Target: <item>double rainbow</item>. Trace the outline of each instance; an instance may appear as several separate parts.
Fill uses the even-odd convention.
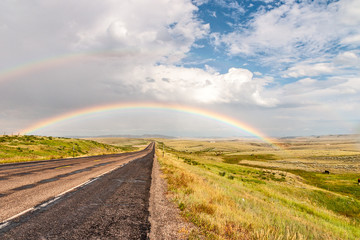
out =
[[[203,117],[227,124],[244,132],[252,135],[273,146],[278,147],[275,142],[251,126],[236,119],[231,117],[207,110],[194,107],[181,105],[160,103],[153,103],[147,102],[143,103],[135,102],[128,103],[118,103],[95,106],[81,109],[73,111],[53,117],[40,121],[20,131],[20,134],[26,135],[54,124],[77,117],[95,113],[99,113],[114,110],[137,109],[154,109],[167,110],[181,112],[199,116]]]

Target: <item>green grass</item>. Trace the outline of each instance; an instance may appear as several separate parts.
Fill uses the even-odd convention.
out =
[[[240,155],[228,155],[223,157],[225,163],[237,164],[241,161],[243,160],[260,161],[275,160],[278,158],[273,154],[242,154]]]
[[[288,169],[284,168],[282,169],[277,167],[277,168],[255,165],[257,164],[243,164],[239,163],[240,165],[245,166],[250,166],[265,170],[273,170],[275,169],[294,174],[304,179],[304,182],[307,184],[348,197],[354,198],[360,201],[360,185],[358,185],[358,179],[360,176],[360,174],[350,173],[335,173],[325,174],[321,172],[316,172],[301,170]]]
[[[135,147],[131,145],[126,145],[122,146],[118,146],[118,148],[125,152],[136,151],[140,149],[137,147]]]
[[[330,192],[326,192],[318,190],[313,190],[309,195],[310,198],[316,203],[321,206],[323,206],[332,211],[340,214],[360,223],[360,201],[350,198],[335,195]]]
[[[357,180],[360,176],[360,174],[348,173],[333,173],[327,174],[316,172],[312,172],[301,170],[287,170],[287,171],[295,174],[304,178],[306,183],[315,186],[334,192],[347,196],[355,198],[360,200],[360,187]]]
[[[4,163],[39,160],[73,157],[96,155],[115,153],[123,152],[124,148],[104,144],[94,141],[77,139],[61,138],[53,137],[31,136],[26,135],[24,136],[9,136],[5,135],[0,137],[0,163]]]

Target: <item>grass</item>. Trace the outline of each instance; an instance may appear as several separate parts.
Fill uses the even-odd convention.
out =
[[[264,161],[275,160],[277,159],[275,155],[273,154],[243,154],[239,155],[228,155],[224,157],[223,156],[224,162],[229,163],[236,164],[243,160],[258,161]]]
[[[146,147],[151,141],[148,139],[133,138],[113,137],[107,137],[103,138],[87,138],[87,140],[90,140],[118,147],[119,148],[123,151],[137,151],[142,149]]]
[[[309,172],[301,170],[287,170],[302,177],[306,180],[305,182],[311,185],[317,186],[317,187],[341,194],[345,196],[348,196],[353,198],[360,199],[360,187],[357,182],[357,178],[359,178],[360,174],[350,173],[326,174],[321,173],[317,172]]]
[[[360,187],[357,181],[360,175],[352,172],[348,173],[334,173],[326,174],[322,172],[317,171],[317,172],[301,170],[287,169],[285,168],[280,170],[287,172],[292,173],[301,177],[307,185],[312,185],[319,188],[344,195],[353,198],[360,199]],[[251,166],[266,170],[267,169],[279,169],[279,168],[259,166],[255,164],[249,165],[251,164],[239,164],[246,166]]]
[[[351,171],[334,172],[323,174],[322,164],[329,164],[329,159],[318,165],[317,171],[306,171],[306,167],[302,166],[302,161],[313,159],[327,152],[337,165],[348,166],[348,162],[340,160],[339,156],[349,155],[353,158],[358,156],[356,150],[344,145],[339,149],[339,144],[332,143],[336,147],[332,149],[318,139],[313,140],[310,144],[296,139],[291,142],[285,142],[288,148],[286,152],[274,150],[260,144],[252,144],[242,141],[219,141],[215,143],[207,141],[159,140],[157,146],[157,155],[168,184],[170,196],[180,209],[184,217],[198,226],[207,239],[360,239],[360,198],[358,194],[360,186],[356,185],[354,179],[358,175]],[[284,161],[289,163],[279,167]],[[349,154],[344,154],[344,150],[348,150]],[[242,161],[246,161],[246,165],[242,165]],[[164,157],[162,151],[163,147],[165,151]],[[293,168],[287,168],[290,164]],[[296,164],[301,165],[298,169]]]
[[[0,163],[6,163],[28,161],[41,160],[54,159],[83,156],[107,154],[123,152],[124,148],[109,145],[89,140],[75,139],[51,137],[31,136],[26,135],[24,136],[12,136],[4,135],[0,137]]]

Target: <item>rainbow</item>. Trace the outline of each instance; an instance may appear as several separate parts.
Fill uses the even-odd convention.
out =
[[[115,50],[107,51],[103,51],[83,53],[73,53],[55,56],[39,60],[33,61],[18,65],[17,66],[0,71],[0,82],[4,82],[8,80],[18,78],[22,76],[25,76],[34,72],[38,72],[44,70],[49,69],[79,61],[84,60],[95,59],[99,57],[115,57],[131,55],[135,53],[135,50],[131,49],[125,49],[121,50],[113,51]]]
[[[279,148],[279,146],[272,140],[251,126],[238,120],[231,117],[214,112],[194,107],[174,104],[156,103],[147,102],[145,103],[134,102],[132,103],[117,103],[95,106],[73,111],[43,120],[40,121],[18,132],[23,135],[30,134],[38,130],[57,123],[63,121],[71,119],[77,117],[89,114],[104,112],[114,110],[137,109],[151,109],[170,110],[180,112],[187,113],[204,117],[218,121],[224,123],[240,130],[258,138],[274,147]]]

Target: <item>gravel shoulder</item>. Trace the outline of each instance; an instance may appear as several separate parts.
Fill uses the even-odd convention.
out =
[[[190,235],[197,228],[192,224],[185,221],[180,215],[180,211],[173,202],[170,201],[166,195],[167,191],[167,185],[166,181],[162,176],[160,165],[155,155],[152,172],[152,181],[150,191],[150,205],[149,207],[151,228],[150,233],[150,239],[156,240],[183,239],[189,239]]]

